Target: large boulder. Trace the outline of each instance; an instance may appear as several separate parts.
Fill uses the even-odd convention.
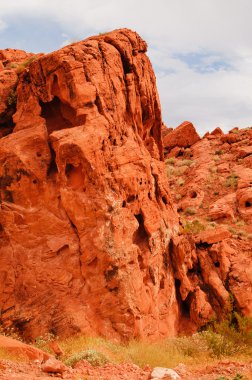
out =
[[[196,131],[195,128],[191,122],[185,121],[180,125],[172,131],[164,136],[163,143],[165,148],[167,149],[171,149],[175,147],[189,147],[195,143],[200,140],[200,137]]]

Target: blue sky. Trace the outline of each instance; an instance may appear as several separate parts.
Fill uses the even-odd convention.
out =
[[[128,27],[138,32],[148,43],[148,54],[155,70],[164,120],[167,126],[175,127],[185,120],[192,121],[201,134],[218,126],[226,131],[235,126],[243,127],[252,126],[252,26],[251,22],[252,0],[126,0],[11,0],[7,2],[0,0],[0,50],[9,47],[36,52],[51,52],[70,42],[83,39],[91,35],[123,27]]]

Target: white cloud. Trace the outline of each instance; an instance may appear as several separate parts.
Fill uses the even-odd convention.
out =
[[[251,21],[252,7],[252,0],[171,0],[126,0],[21,0],[10,0],[1,4],[0,19],[6,19],[9,25],[9,19],[16,17],[44,18],[53,21],[58,24],[65,33],[62,37],[62,44],[67,43],[73,39],[84,38],[89,34],[103,32],[122,27],[128,27],[135,30],[147,40],[149,47],[149,55],[155,67],[165,121],[169,125],[175,126],[185,119],[191,119],[202,132],[207,129],[211,129],[218,125],[222,125],[226,130],[235,125],[245,126],[252,125],[252,47],[251,43],[252,27]],[[202,56],[194,65],[190,64],[189,54],[197,54]]]
[[[0,32],[5,29],[7,28],[7,25],[5,21],[4,23],[4,21],[0,19]]]

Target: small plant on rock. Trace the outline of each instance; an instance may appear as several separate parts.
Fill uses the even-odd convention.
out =
[[[17,101],[17,97],[16,90],[14,89],[12,89],[9,94],[7,98],[7,101],[6,102],[9,107],[11,107],[15,106]]]
[[[238,180],[239,176],[235,173],[232,173],[231,175],[227,177],[225,184],[226,187],[237,188]]]
[[[165,160],[165,164],[172,165],[174,165],[176,161],[174,157],[171,157]]]
[[[196,214],[196,209],[192,207],[187,207],[184,212],[185,212],[186,215],[192,215]]]
[[[186,234],[187,233],[192,233],[196,234],[200,232],[205,230],[206,229],[204,225],[197,219],[196,219],[191,222],[186,222],[186,223],[183,228],[182,233]]]

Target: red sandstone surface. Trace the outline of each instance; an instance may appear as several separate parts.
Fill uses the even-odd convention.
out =
[[[178,229],[178,217],[170,196],[165,170],[161,134],[162,119],[153,70],[146,54],[147,45],[136,33],[123,29],[75,43],[51,54],[30,57],[21,51],[1,51],[2,62],[0,90],[1,98],[1,130],[7,135],[1,138],[0,150],[1,212],[0,280],[1,292],[0,298],[1,320],[2,327],[16,327],[26,339],[33,339],[47,332],[63,335],[79,332],[103,335],[110,338],[155,337],[176,334],[178,327],[178,306],[168,245]],[[19,62],[21,56],[24,63],[13,67],[10,62]]]
[[[247,316],[252,316],[251,226],[252,210],[252,156],[251,152],[252,130],[233,130],[225,135],[219,128],[201,139],[190,122],[183,123],[175,130],[164,130],[154,73],[146,53],[147,45],[135,32],[123,29],[90,38],[47,55],[33,55],[17,50],[0,50],[0,192],[1,198],[0,221],[0,322],[3,329],[14,327],[25,339],[30,340],[49,332],[59,336],[77,333],[102,335],[112,339],[148,338],[155,339],[180,333],[195,331],[216,317],[221,318],[233,309]]]

